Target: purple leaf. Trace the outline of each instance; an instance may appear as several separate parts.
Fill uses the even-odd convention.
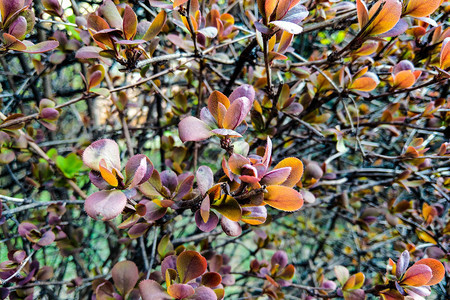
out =
[[[38,231],[38,230],[37,226],[31,223],[26,222],[22,222],[18,227],[18,232],[20,236],[25,237],[29,234],[30,231],[34,230]]]
[[[393,74],[398,74],[399,72],[407,70],[414,71],[415,69],[414,65],[408,60],[403,60],[396,64],[393,70]]]
[[[284,167],[282,168],[276,169],[266,173],[261,180],[261,183],[267,185],[278,185],[286,181],[290,174],[292,169],[291,167]]]
[[[177,194],[174,198],[173,200],[178,201],[182,199],[185,196],[192,190],[194,179],[195,177],[192,175],[188,176],[181,182],[181,183],[178,189]],[[178,179],[181,180],[181,178]]]
[[[206,123],[194,117],[190,116],[181,121],[179,124],[179,134],[180,138],[183,142],[190,141],[201,141],[207,139],[212,136],[211,130]]]
[[[252,106],[252,102],[246,97],[240,97],[233,102],[228,109],[225,115],[223,122],[223,127],[227,129],[231,129],[233,130],[242,123],[245,118],[249,112]]]
[[[123,261],[114,265],[112,272],[112,277],[114,281],[114,284],[118,291],[124,298],[135,286],[139,278],[139,274],[138,269],[135,263],[131,261]]]
[[[195,292],[194,288],[191,286],[187,284],[182,284],[176,283],[171,285],[170,285],[167,290],[169,294],[170,295],[176,299],[183,299],[192,296]]]
[[[177,256],[175,255],[170,255],[165,258],[164,259],[161,264],[161,270],[162,274],[166,274],[166,272],[169,268],[170,269],[176,270],[177,266],[176,268]]]
[[[238,222],[233,221],[223,216],[222,215],[221,224],[222,228],[225,233],[229,236],[238,236],[242,233],[242,229]]]
[[[201,286],[196,289],[195,290],[195,294],[186,299],[193,300],[217,300],[217,296],[215,292],[210,288],[205,286]]]
[[[5,24],[8,18],[19,10],[23,8],[25,1],[23,0],[1,0],[0,3],[0,11],[2,19],[2,23]]]
[[[167,210],[167,208],[159,206],[159,205],[152,201],[146,201],[145,205],[146,209],[146,212],[144,216],[144,219],[148,221],[155,221],[161,219],[165,214]]]
[[[217,216],[214,212],[210,212],[208,220],[206,223],[203,220],[200,213],[200,210],[198,210],[195,214],[195,221],[197,226],[201,231],[206,232],[211,232],[217,225],[219,221],[219,220]]]
[[[164,187],[168,188],[171,193],[174,193],[178,185],[178,179],[176,173],[171,170],[166,170],[160,173],[161,182]]]
[[[298,24],[306,18],[309,14],[308,10],[302,5],[296,5],[288,11],[286,15],[284,16],[282,20],[286,22],[291,22],[295,24]]]
[[[131,157],[128,161],[125,167],[126,181],[130,189],[145,182],[151,177],[153,170],[153,165],[147,156],[142,154],[138,154]]]
[[[404,33],[409,27],[408,23],[403,19],[400,19],[399,21],[393,28],[386,32],[379,35],[377,36],[381,38],[388,37],[393,37],[398,36]]]
[[[46,246],[52,244],[55,239],[55,235],[50,229],[43,234],[41,238],[37,243],[37,245],[42,246]]]
[[[103,178],[99,172],[95,171],[91,171],[90,173],[89,171],[89,178],[92,183],[98,188],[101,190],[104,190],[110,188],[110,186]]]
[[[269,35],[273,34],[273,30],[269,28],[263,24],[259,22],[254,22],[255,28],[260,32],[264,34]]]
[[[244,97],[248,98],[251,103],[253,103],[255,96],[255,92],[254,87],[248,84],[244,84],[233,91],[229,97],[230,102],[232,103],[237,99],[243,97]]]
[[[139,289],[141,296],[143,300],[171,300],[172,298],[166,292],[163,287],[160,286],[156,281],[152,280],[144,280],[139,283]]]
[[[139,237],[145,234],[151,225],[152,224],[146,223],[138,223],[134,225],[128,230],[128,234],[130,238],[134,239]]]
[[[200,119],[208,125],[206,126],[212,127],[217,126],[216,121],[214,117],[210,112],[207,107],[205,107],[201,109],[200,115]]]
[[[95,219],[100,215],[103,216],[103,220],[109,220],[114,218],[118,216],[123,210],[127,202],[127,198],[123,192],[116,190],[110,191],[102,191],[96,192],[88,197],[85,202],[85,210],[89,216]]]
[[[213,186],[214,182],[213,173],[211,169],[207,166],[200,166],[196,172],[196,176],[198,188],[203,196],[204,195],[205,195],[209,189]]]
[[[101,58],[100,53],[103,49],[99,47],[91,46],[81,47],[76,53],[76,55],[75,57],[79,59],[92,59]]]
[[[286,253],[286,252],[280,250],[276,252],[272,255],[271,262],[272,266],[274,266],[277,264],[279,265],[280,269],[282,269],[287,266],[288,261],[288,257]]]
[[[396,277],[399,278],[405,273],[407,269],[409,264],[410,258],[409,252],[406,249],[400,256],[397,262],[396,267]]]
[[[9,26],[8,33],[13,36],[20,40],[24,38],[26,33],[27,27],[27,22],[25,18],[26,17],[20,16]]]
[[[28,41],[23,41],[23,43],[28,47],[24,50],[21,50],[21,52],[29,53],[33,54],[47,52],[52,50],[58,47],[60,43],[54,40],[49,40],[51,41],[44,41],[37,44],[34,44]]]

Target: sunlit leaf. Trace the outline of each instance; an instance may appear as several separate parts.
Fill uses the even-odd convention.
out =
[[[300,193],[291,188],[284,186],[269,186],[265,189],[269,192],[264,194],[264,202],[269,205],[277,209],[285,211],[295,211],[299,209],[303,206],[303,199]]]

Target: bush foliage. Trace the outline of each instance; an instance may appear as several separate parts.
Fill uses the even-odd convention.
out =
[[[450,107],[449,94],[450,60],[449,0],[219,0],[0,0],[0,284],[0,299],[180,299],[203,300],[230,299],[378,299],[391,300],[450,299],[450,142]]]

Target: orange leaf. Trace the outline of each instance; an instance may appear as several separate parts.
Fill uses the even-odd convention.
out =
[[[426,285],[430,286],[438,283],[441,282],[445,275],[445,269],[442,263],[439,261],[435,259],[431,258],[424,258],[426,259],[422,259],[415,263],[415,265],[424,264],[422,265],[427,265],[432,271],[432,277],[428,282]]]
[[[398,0],[380,0],[369,10],[369,21],[373,17],[379,8],[382,3],[385,3],[380,12],[374,19],[369,26],[366,32],[371,35],[375,35],[387,32],[391,29],[397,24],[400,19],[402,12],[402,3]]]
[[[415,264],[407,270],[402,281],[400,283],[403,285],[416,286],[416,287],[425,285],[431,280],[432,276],[432,271],[430,267],[424,264]]]
[[[268,19],[270,19],[269,18],[275,9],[278,3],[278,0],[266,0],[265,3],[265,14]]]
[[[378,79],[375,74],[371,73],[372,72],[367,72],[364,76],[359,78],[352,82],[352,83],[349,88],[352,89],[368,92],[374,90],[377,86],[379,82]]]
[[[291,167],[291,171],[288,177],[281,185],[289,187],[293,187],[295,186],[297,182],[299,182],[303,174],[303,163],[297,158],[291,157],[283,159],[273,168],[276,169],[287,167]]]
[[[114,187],[117,187],[118,185],[118,180],[114,173],[116,172],[112,171],[114,172],[109,171],[106,167],[106,163],[104,159],[103,158],[100,162],[99,168],[102,178],[109,184]]]
[[[357,10],[358,20],[360,28],[363,28],[367,23],[369,19],[369,16],[367,7],[364,1],[360,0],[357,0],[356,2],[357,6]]]
[[[221,120],[221,118],[219,118],[219,103],[223,105],[226,111],[230,105],[230,101],[224,94],[220,93],[222,92],[214,91],[210,96],[208,99],[208,109],[217,121]]]
[[[416,79],[415,75],[414,74],[411,70],[404,70],[397,73],[394,77],[394,82],[393,84],[395,88],[398,88],[403,89],[411,87],[415,83]]]
[[[431,14],[436,10],[437,10],[441,3],[441,0],[429,0],[425,1],[421,0],[410,0],[403,14],[404,15],[409,15],[415,17],[425,17]]]
[[[295,211],[301,208],[303,204],[303,199],[300,193],[291,188],[284,186],[277,186],[273,185],[266,188],[268,192],[264,196],[264,200],[266,204],[280,210],[287,211]]]
[[[450,37],[448,37],[443,41],[440,57],[440,67],[445,70],[446,69],[450,67]]]

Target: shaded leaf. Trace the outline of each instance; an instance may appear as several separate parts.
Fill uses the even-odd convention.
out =
[[[115,190],[111,191],[102,191],[96,192],[90,196],[86,199],[84,207],[87,214],[91,217],[95,219],[100,215],[103,216],[103,220],[109,220],[114,218],[118,216],[123,210],[127,202],[127,198],[123,192]]]

